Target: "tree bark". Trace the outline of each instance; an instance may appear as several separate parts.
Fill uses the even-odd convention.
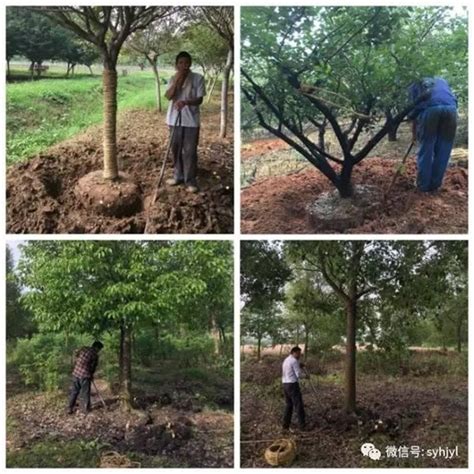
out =
[[[221,350],[220,337],[219,331],[214,315],[211,315],[211,319],[210,324],[211,328],[210,329],[211,336],[214,342],[214,353],[215,355],[219,355],[221,354]]]
[[[89,66],[87,66],[89,70],[91,76],[93,76],[93,73],[92,68],[89,64]]]
[[[305,343],[304,357],[305,362],[307,360],[309,341],[309,330],[306,325],[305,328],[305,340],[304,345]]]
[[[346,303],[346,372],[345,376],[346,388],[346,393],[345,408],[347,412],[351,413],[355,411],[356,407],[356,300],[352,300]]]
[[[259,337],[257,341],[257,361],[260,361],[261,359],[261,337]]]
[[[115,66],[112,67],[108,64],[104,64],[103,77],[103,104],[104,108],[103,113],[103,140],[104,166],[103,175],[104,179],[114,180],[118,178],[119,174],[117,155],[116,130],[117,110],[117,72]]]
[[[390,142],[394,142],[398,140],[397,136],[398,126],[394,125],[396,126],[390,126],[389,130],[388,131],[388,141]]]
[[[212,80],[211,83],[208,94],[206,102],[209,103],[211,99],[211,97],[218,79],[219,74],[216,74]]]
[[[353,193],[353,188],[351,180],[352,178],[353,165],[344,163],[337,188],[342,199],[343,198],[348,198],[352,197]]]
[[[225,138],[227,133],[227,127],[228,105],[228,95],[230,74],[233,64],[233,49],[230,47],[227,56],[226,64],[223,71],[223,79],[221,93],[221,108],[220,129],[219,138]]]
[[[7,80],[11,79],[10,78],[10,59],[7,58],[6,62],[7,66]]]
[[[132,401],[131,391],[132,387],[131,372],[132,346],[132,332],[131,327],[124,324],[121,327],[121,343],[122,367],[120,368],[121,376],[121,381],[120,392],[119,394],[122,407],[126,410],[130,410],[132,406],[131,399]]]
[[[161,88],[158,68],[156,62],[152,61],[150,61],[155,79],[155,86],[157,105],[158,112],[162,113],[162,111]]]
[[[399,123],[393,123],[393,115],[390,110],[385,111],[385,116],[388,122],[388,130],[387,135],[388,137],[388,141],[391,142],[397,141],[397,133],[399,125]]]

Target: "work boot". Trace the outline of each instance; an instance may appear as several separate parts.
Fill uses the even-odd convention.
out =
[[[176,186],[182,184],[183,182],[174,178],[171,178],[166,180],[166,184],[169,186]]]
[[[190,193],[197,193],[199,190],[198,186],[190,185],[186,187],[186,191]]]

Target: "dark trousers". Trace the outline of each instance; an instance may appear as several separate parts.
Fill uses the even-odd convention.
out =
[[[171,145],[174,158],[174,178],[176,181],[183,182],[187,185],[192,186],[196,186],[197,166],[198,157],[197,152],[197,148],[199,140],[199,127],[170,127],[170,133],[172,133],[175,128]]]
[[[285,399],[285,409],[283,419],[283,428],[288,429],[290,426],[291,421],[293,412],[293,408],[295,410],[298,418],[298,423],[301,428],[305,425],[305,414],[301,391],[298,382],[295,383],[283,383],[283,388]]]
[[[420,143],[417,159],[418,174],[417,177],[417,185],[420,190],[426,192],[437,190],[442,184],[443,178],[448,164],[456,133],[457,119],[457,112],[455,106],[434,106],[428,108],[420,114],[417,123],[417,137]]]
[[[80,394],[82,395],[82,411],[86,412],[91,410],[91,378],[83,378],[73,377],[73,379],[69,399],[69,410],[72,411]]]

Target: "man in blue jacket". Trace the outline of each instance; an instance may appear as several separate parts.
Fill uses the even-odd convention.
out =
[[[438,190],[441,186],[453,146],[457,123],[457,100],[446,81],[438,76],[434,78],[424,78],[412,84],[409,88],[410,101],[418,102],[408,117],[412,122],[413,141],[418,140],[420,144],[417,159],[418,173],[416,183],[418,189],[423,192],[432,192]]]

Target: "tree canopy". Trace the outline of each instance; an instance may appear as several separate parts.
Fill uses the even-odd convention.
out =
[[[461,97],[465,96],[467,80],[467,13],[448,7],[395,7],[249,7],[242,10],[242,59],[241,63],[243,100],[246,114],[253,113],[261,127],[285,141],[327,177],[345,198],[352,195],[351,177],[352,171],[388,133],[402,122],[415,104],[409,102],[407,88],[413,82],[427,75],[443,75]],[[335,137],[339,151],[329,153],[325,143],[325,135],[329,127]]]

